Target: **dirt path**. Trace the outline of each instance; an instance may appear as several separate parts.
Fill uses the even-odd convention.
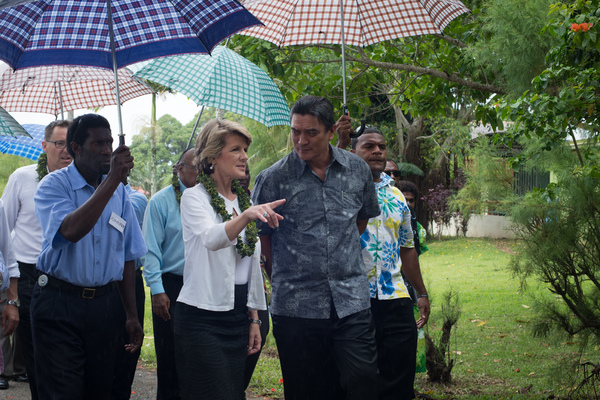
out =
[[[154,370],[144,368],[141,364],[139,364],[133,384],[132,391],[131,400],[152,400],[156,399],[157,382],[156,377],[156,371]],[[10,387],[6,390],[0,390],[0,399],[29,400],[31,399],[28,383],[18,383],[10,380]],[[247,392],[247,400],[262,400],[262,397],[251,397],[253,393]]]

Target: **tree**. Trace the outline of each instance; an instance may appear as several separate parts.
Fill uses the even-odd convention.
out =
[[[130,148],[135,160],[135,168],[131,171],[130,182],[133,186],[142,188],[149,193],[153,183],[158,190],[170,184],[173,166],[178,160],[182,152],[186,149],[198,117],[197,113],[186,125],[182,125],[180,121],[169,115],[164,115],[157,121],[155,154],[153,162],[151,157],[152,151],[152,131],[150,126],[142,129],[140,134],[133,136]],[[247,128],[253,137],[253,142],[249,149],[249,163],[251,172],[254,176],[263,169],[271,165],[292,149],[288,143],[289,139],[289,128],[279,126],[267,128],[262,124],[246,117],[229,112],[224,112],[224,118],[239,122]],[[216,109],[207,107],[203,111],[195,136],[207,121],[216,117]],[[151,167],[155,167],[156,173],[154,177],[151,172]],[[195,141],[191,141],[191,147],[195,146]]]
[[[346,47],[347,68],[349,77],[348,92],[350,114],[380,127],[386,136],[392,157],[398,161],[415,164],[426,174],[422,177],[410,176],[423,193],[439,185],[450,187],[456,171],[462,167],[468,147],[456,145],[465,142],[468,134],[468,124],[475,119],[475,110],[478,105],[484,105],[494,96],[502,96],[522,89],[512,89],[516,70],[520,71],[518,82],[526,82],[541,69],[548,46],[547,36],[534,31],[547,20],[548,0],[536,0],[523,6],[521,0],[465,1],[474,14],[461,16],[449,24],[443,35],[431,35],[393,40],[362,48]],[[272,44],[252,38],[238,37],[231,42],[235,49],[271,74],[290,103],[305,94],[323,95],[331,99],[337,109],[341,106],[341,89],[340,46],[328,45],[291,47],[278,49]],[[427,210],[423,207],[419,219],[427,225]],[[488,47],[497,50],[488,52],[487,60],[481,56]],[[488,28],[500,15],[503,21]],[[530,63],[517,62],[528,55]],[[497,49],[501,49],[503,57],[498,57]],[[492,58],[496,59],[494,63],[487,62]],[[482,60],[474,59],[475,54]]]
[[[512,267],[515,275],[521,279],[525,288],[531,280],[542,282],[553,295],[537,298],[534,333],[540,335],[556,330],[572,335],[576,334],[596,344],[600,343],[600,173],[598,142],[600,122],[600,42],[597,36],[600,13],[600,1],[578,0],[551,5],[551,17],[541,31],[553,37],[551,48],[547,52],[544,69],[532,79],[532,88],[515,99],[506,98],[491,107],[480,107],[479,114],[490,123],[500,126],[503,119],[516,121],[515,128],[502,136],[496,135],[496,144],[508,148],[523,147],[511,160],[512,167],[539,168],[554,172],[553,182],[546,188],[535,188],[522,196],[508,194],[502,201],[516,228],[516,232],[524,244],[513,260]],[[586,388],[593,397],[596,382],[600,381],[600,363],[592,364],[592,373],[586,373],[576,390],[585,395]],[[487,182],[479,191],[483,193],[491,191],[501,180]],[[472,189],[484,181],[480,179],[469,179],[466,186]]]
[[[535,136],[543,140],[545,144],[543,150],[548,151],[560,144],[568,137],[572,142],[581,166],[598,164],[597,154],[595,146],[599,138],[600,124],[600,45],[597,34],[600,17],[600,2],[596,0],[590,1],[579,0],[572,3],[558,3],[550,8],[552,18],[543,29],[555,38],[555,45],[547,53],[547,68],[533,79],[532,90],[524,92],[517,100],[500,102],[498,109],[490,108],[480,108],[480,115],[493,125],[500,126],[500,120],[516,120],[516,128],[510,136],[498,139],[509,145],[523,136],[528,137]],[[578,131],[589,138],[585,148],[580,148],[577,136]],[[513,161],[518,162],[535,155],[528,153],[523,153]]]
[[[600,221],[599,215],[600,169],[597,144],[600,124],[600,42],[596,36],[600,17],[600,1],[579,1],[571,3],[559,3],[552,7],[553,18],[545,29],[559,39],[557,45],[548,52],[548,67],[534,79],[534,92],[526,92],[518,100],[505,103],[501,113],[517,120],[517,129],[509,140],[516,140],[531,136],[536,137],[537,146],[531,146],[516,159],[514,163],[534,163],[538,165],[546,160],[547,167],[555,173],[558,179],[546,189],[533,191],[513,208],[514,219],[519,224],[522,239],[531,244],[531,248],[525,248],[520,255],[524,260],[535,261],[531,267],[515,261],[515,272],[523,279],[534,277],[548,284],[550,290],[563,298],[564,304],[543,303],[543,322],[537,325],[538,333],[547,331],[550,325],[557,326],[570,334],[581,333],[592,336],[600,343]],[[576,133],[585,129],[587,139],[579,143]],[[571,147],[565,143],[565,137],[571,138]]]
[[[141,133],[133,136],[130,148],[135,160],[135,166],[130,175],[130,185],[143,188],[147,192],[151,193],[153,187],[159,190],[170,183],[172,168],[187,145],[192,128],[188,126],[183,126],[180,122],[170,115],[163,115],[157,122],[155,135],[151,126],[142,129]],[[152,144],[155,139],[158,145],[154,146]],[[208,119],[208,115],[202,117]],[[153,168],[156,172],[152,173]]]

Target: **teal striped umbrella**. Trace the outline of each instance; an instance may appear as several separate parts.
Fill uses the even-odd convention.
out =
[[[187,96],[199,105],[224,109],[251,118],[269,127],[277,125],[289,125],[290,110],[284,98],[276,85],[263,70],[242,56],[223,46],[217,46],[210,55],[195,54],[165,57],[154,59],[137,72],[134,76],[158,83]]]
[[[31,138],[31,135],[6,111],[0,107],[0,136],[10,136],[14,137],[21,136],[25,136]]]

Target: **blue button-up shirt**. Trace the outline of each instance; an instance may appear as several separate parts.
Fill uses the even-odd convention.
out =
[[[288,201],[275,210],[284,217],[278,229],[271,229],[265,224],[257,220],[261,235],[270,235],[273,260],[271,312],[276,315],[316,319],[329,319],[333,305],[339,319],[370,307],[367,277],[361,254],[360,238],[356,223],[379,215],[379,207],[370,169],[361,158],[351,153],[330,146],[332,160],[326,171],[325,181],[321,180],[303,160],[294,151],[257,176],[253,194],[253,204],[260,204],[284,198]]]
[[[164,293],[164,289],[162,281],[162,274],[167,272],[182,276],[185,262],[185,256],[180,209],[179,204],[176,199],[174,188],[170,185],[156,193],[150,200],[146,209],[142,231],[148,247],[148,252],[144,258],[144,265],[143,274],[147,284],[150,288],[152,295]],[[185,191],[185,186],[180,182],[181,189]]]
[[[143,194],[138,191],[133,189],[129,184],[125,185],[126,191],[129,197],[133,207],[137,221],[141,230],[143,225],[143,221],[145,210],[147,206],[148,202],[147,198]],[[135,266],[138,270],[143,264],[142,258],[137,258],[135,261]]]
[[[59,229],[65,217],[85,203],[93,195],[95,188],[88,184],[76,167],[74,162],[67,167],[49,174],[42,180],[34,197],[35,203],[35,212],[42,228],[43,236],[42,250],[38,259],[37,268],[41,271],[57,278],[79,286],[91,287],[104,285],[110,282],[122,280],[125,261],[130,261],[143,256],[146,252],[146,247],[129,198],[123,185],[116,189],[98,221],[89,233],[76,243],[68,241],[60,234]],[[125,221],[123,233],[108,223],[113,212]]]

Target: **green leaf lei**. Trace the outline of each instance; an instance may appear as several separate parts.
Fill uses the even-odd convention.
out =
[[[180,206],[181,201],[182,193],[180,184],[178,174],[174,173],[172,179],[171,183],[174,190],[176,200]]]
[[[40,154],[38,159],[36,171],[38,175],[38,182],[39,182],[48,174],[47,163],[47,154],[43,152]]]
[[[174,173],[172,178],[171,183],[174,190],[175,197],[177,202],[179,206],[181,202],[182,193],[181,186],[178,174]],[[200,182],[197,178],[196,183]]]
[[[209,176],[204,173],[200,173],[199,179],[211,197],[211,204],[213,208],[222,218],[223,222],[231,220],[232,215],[227,212],[224,200],[220,197],[215,185],[214,180]],[[256,227],[256,221],[252,220],[247,225],[245,234],[246,238],[246,243],[243,242],[240,235],[238,235],[236,247],[238,254],[242,257],[254,255],[256,243],[258,239],[258,231]],[[251,204],[249,196],[241,186],[239,180],[235,179],[232,182],[232,190],[237,196],[239,205],[242,212],[249,208]]]

